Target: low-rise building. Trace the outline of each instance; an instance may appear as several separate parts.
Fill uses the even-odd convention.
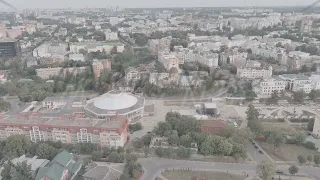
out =
[[[70,180],[74,179],[80,170],[82,166],[82,162],[77,162],[73,160],[73,156],[72,154],[65,151],[62,151],[54,157],[52,161],[46,166],[44,167],[40,167],[36,175],[35,180],[63,180],[70,179]]]
[[[0,70],[0,84],[2,84],[6,82],[7,82],[7,78],[8,78],[6,73],[5,72],[1,72]]]
[[[84,62],[85,61],[84,56],[83,54],[69,54],[69,60],[78,61],[80,61]]]
[[[124,44],[123,44],[119,42],[88,42],[90,43],[84,42],[86,43],[79,43],[71,44],[70,47],[70,52],[73,53],[79,54],[81,49],[86,50],[88,53],[93,52],[97,52],[97,51],[109,53],[114,50],[115,52],[120,53],[124,51]]]

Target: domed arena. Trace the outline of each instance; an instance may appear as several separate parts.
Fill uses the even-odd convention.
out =
[[[139,96],[138,96],[120,91],[109,91],[109,92],[100,96],[95,98],[88,101],[84,108],[86,115],[93,118],[100,119],[105,119],[110,116],[120,115],[124,115],[128,117],[130,119],[134,119],[141,118],[143,115],[144,111],[145,99]]]

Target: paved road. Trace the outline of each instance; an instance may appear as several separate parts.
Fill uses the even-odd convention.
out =
[[[139,159],[139,161],[142,165],[145,171],[144,175],[141,178],[141,180],[154,180],[160,172],[165,169],[170,169],[174,168],[176,169],[183,168],[187,168],[200,171],[208,171],[208,170],[225,172],[228,171],[244,171],[251,176],[255,176],[256,164],[240,164],[222,163],[194,161],[176,160],[163,159],[147,158]],[[316,180],[320,180],[320,168],[306,167],[299,167],[299,173],[305,173],[307,174]],[[284,171],[286,173],[288,173],[288,166],[284,165],[285,166],[279,166],[277,169]]]
[[[266,153],[262,154],[260,153],[258,149],[256,149],[249,141],[245,143],[245,147],[247,151],[247,152],[252,160],[258,163],[262,161],[270,161],[269,158],[264,154]]]

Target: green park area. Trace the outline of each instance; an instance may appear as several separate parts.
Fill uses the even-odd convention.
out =
[[[162,176],[169,180],[184,180],[197,179],[216,180],[241,180],[242,178],[242,176],[240,175],[236,175],[224,172],[220,172],[204,171],[183,171],[175,170],[173,171],[164,171],[162,174]]]

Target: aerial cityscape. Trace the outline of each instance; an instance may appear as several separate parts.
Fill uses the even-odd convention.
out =
[[[0,13],[0,180],[281,180],[320,180],[320,12],[319,1],[284,1],[257,2],[228,0],[216,4],[204,1],[198,2],[169,1],[157,2],[139,0],[107,4],[97,0],[79,3],[72,1],[65,4],[58,0],[55,5],[35,1],[25,4],[18,0],[7,1],[1,0]]]

